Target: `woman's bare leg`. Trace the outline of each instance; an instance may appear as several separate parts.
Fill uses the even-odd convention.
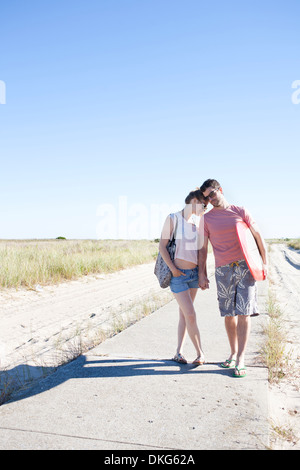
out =
[[[186,327],[186,323],[184,315],[180,308],[179,309],[179,316],[178,331],[178,335],[177,354],[182,354],[182,350],[186,335],[187,330]]]
[[[185,341],[187,329],[186,326],[186,322],[184,314],[181,309],[180,307],[179,309],[179,313],[178,334],[178,338],[177,353],[182,354],[182,349]],[[195,288],[189,290],[192,301],[193,303],[194,301],[198,290],[199,289]]]
[[[194,296],[190,291],[186,291],[178,293],[174,293],[174,296],[177,301],[179,305],[180,309],[184,316],[188,333],[195,348],[196,349],[197,357],[203,356],[203,352],[201,346],[200,333],[197,325],[196,314],[193,304]]]

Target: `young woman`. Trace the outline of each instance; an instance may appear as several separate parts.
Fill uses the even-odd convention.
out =
[[[196,358],[193,363],[199,365],[204,364],[205,360],[201,345],[199,329],[197,325],[196,314],[193,304],[198,290],[198,255],[200,235],[199,232],[199,220],[205,211],[206,207],[205,199],[200,190],[196,189],[195,191],[191,191],[185,200],[185,206],[183,210],[168,216],[166,220],[163,228],[159,246],[159,250],[164,260],[172,272],[172,277],[170,287],[179,306],[178,342],[177,346],[177,350],[173,360],[177,362],[186,364],[187,362],[182,353],[182,349],[187,331],[196,350]],[[166,248],[169,241],[172,237],[175,228],[176,249],[174,262],[172,261]]]

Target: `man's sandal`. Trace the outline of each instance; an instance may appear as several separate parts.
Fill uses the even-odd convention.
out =
[[[222,366],[220,367],[226,368],[230,368],[234,366],[235,365],[231,363],[235,363],[237,361],[234,359],[231,360],[227,359],[226,361],[220,364]]]
[[[171,359],[174,361],[181,364],[187,364],[187,362],[183,355],[179,353],[176,353],[174,357]]]
[[[233,377],[240,378],[246,377],[247,374],[246,369],[245,367],[238,368],[237,365],[234,370]],[[244,373],[241,373],[241,371],[244,371]]]

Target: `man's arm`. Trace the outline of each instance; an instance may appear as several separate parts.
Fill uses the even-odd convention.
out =
[[[256,241],[263,263],[263,268],[265,277],[267,277],[267,252],[265,243],[261,233],[256,223],[254,223],[254,224],[250,226],[251,233],[252,233]]]

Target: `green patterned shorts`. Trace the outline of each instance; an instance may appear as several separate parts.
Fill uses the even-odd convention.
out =
[[[246,315],[255,316],[259,315],[257,300],[257,288],[256,283],[247,265],[245,260],[240,260],[224,266],[217,267],[215,274],[219,306],[220,312],[222,317],[227,316]]]

